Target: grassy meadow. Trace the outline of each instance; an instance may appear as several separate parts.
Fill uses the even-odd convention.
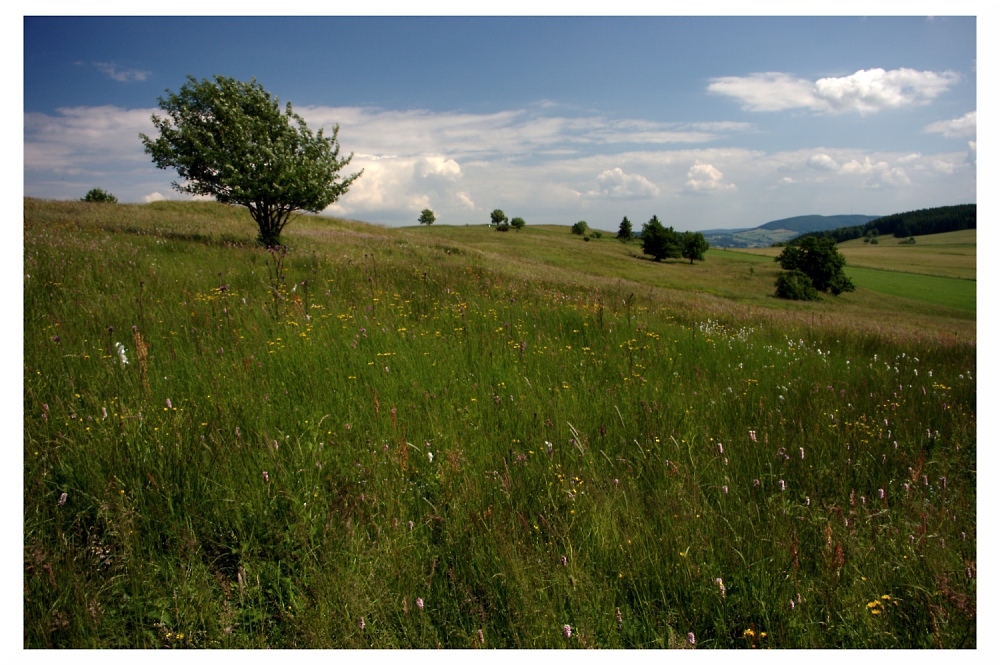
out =
[[[904,288],[879,288],[879,279],[905,273],[905,260],[856,280],[858,291],[815,303],[787,303],[772,297],[778,266],[766,254],[712,250],[701,263],[647,261],[636,243],[619,243],[610,232],[587,243],[564,227],[531,227],[502,234],[482,226],[391,229],[349,221],[301,217],[284,233],[287,254],[254,247],[255,228],[245,211],[210,203],[94,204],[24,200],[23,646],[27,648],[976,648],[976,381],[975,251],[942,251],[938,272],[930,242],[918,237],[920,273],[972,283],[973,301],[909,296]]]

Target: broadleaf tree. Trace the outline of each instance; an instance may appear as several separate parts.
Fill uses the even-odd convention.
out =
[[[159,134],[156,139],[140,133],[144,148],[158,168],[176,170],[181,180],[171,185],[181,193],[212,196],[219,202],[247,207],[259,230],[258,240],[267,247],[279,244],[282,231],[296,211],[320,212],[346,193],[349,187],[363,172],[340,176],[354,155],[339,157],[338,125],[326,136],[322,129],[314,133],[288,103],[282,112],[278,100],[254,80],[246,82],[223,76],[200,80],[188,75],[187,81],[176,93],[169,91],[157,101],[165,116],[152,115],[152,121]]]
[[[495,209],[491,214],[491,224],[494,225],[496,230],[499,231],[506,232],[509,227],[508,219],[505,213],[500,209]]]
[[[775,260],[786,271],[798,271],[808,277],[814,289],[818,292],[828,291],[834,295],[855,290],[855,286],[843,271],[847,259],[837,250],[834,238],[818,238],[811,236],[806,236],[795,245],[787,246]],[[780,297],[790,297],[781,293],[795,292],[787,288],[788,284],[783,285],[779,284],[776,294]]]
[[[689,260],[692,265],[695,260],[704,261],[705,252],[711,247],[701,232],[685,232],[680,236],[681,254],[682,257]]]
[[[434,213],[431,209],[428,208],[423,210],[422,211],[418,219],[418,220],[421,225],[431,225],[436,221],[436,217]]]

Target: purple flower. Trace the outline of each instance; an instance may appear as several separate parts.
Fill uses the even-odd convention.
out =
[[[567,624],[562,627],[562,629],[564,637],[568,639],[572,636],[572,630],[570,625]]]
[[[262,473],[262,477],[264,482],[267,483],[269,482],[269,475],[267,471],[263,471]]]
[[[419,610],[423,610],[424,608],[424,602],[422,598],[418,597],[415,602],[416,605]]]
[[[60,496],[58,503],[59,506],[64,506],[68,498],[68,494],[66,492],[62,492]]]
[[[689,644],[694,645],[695,645],[696,641],[695,636],[693,632],[689,632],[687,636],[687,640]]]

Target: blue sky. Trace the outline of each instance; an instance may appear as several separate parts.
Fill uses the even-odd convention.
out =
[[[583,218],[593,227],[614,230],[624,215],[637,227],[654,214],[679,230],[746,227],[801,214],[882,214],[976,201],[977,19],[973,17],[643,17],[288,17],[284,18],[182,17],[24,17],[24,195],[75,200],[95,186],[111,191],[124,203],[185,198],[170,187],[175,173],[157,170],[143,152],[138,133],[153,133],[150,117],[165,90],[178,90],[189,74],[202,79],[217,74],[256,80],[317,128],[339,123],[342,152],[355,154],[349,169],[366,172],[328,213],[388,225],[414,225],[421,209],[431,207],[443,224],[487,223],[494,207],[532,223],[570,224]]]

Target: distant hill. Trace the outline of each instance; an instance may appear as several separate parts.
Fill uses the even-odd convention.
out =
[[[962,204],[905,212],[877,218],[857,225],[846,226],[833,229],[819,229],[807,232],[808,235],[833,238],[838,243],[876,233],[883,236],[890,235],[899,238],[920,235],[928,235],[976,228],[977,204]]]
[[[850,214],[852,215],[834,215],[830,216],[814,215],[798,216],[769,222],[757,228],[772,230],[788,230],[800,233],[807,233],[832,230],[843,227],[862,225],[878,217],[875,216]]]
[[[777,242],[786,242],[804,233],[822,232],[849,226],[863,225],[877,218],[875,215],[825,215],[804,215],[772,221],[751,229],[736,229],[703,231],[702,233],[713,247],[767,247]]]

